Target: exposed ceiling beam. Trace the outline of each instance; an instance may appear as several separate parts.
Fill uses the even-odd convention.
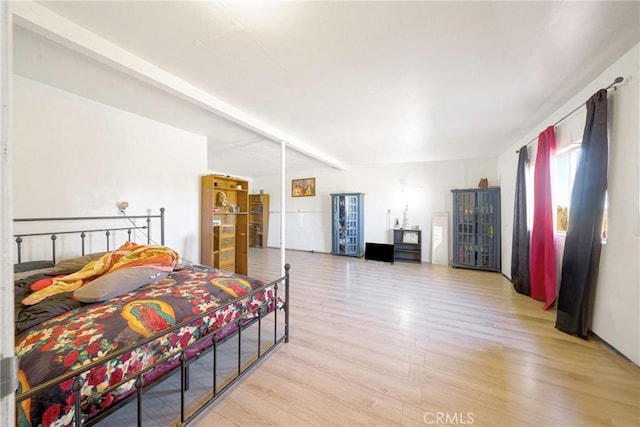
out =
[[[268,140],[279,144],[284,141],[287,147],[312,158],[330,167],[341,170],[348,169],[345,164],[289,136],[270,125],[261,121],[226,103],[212,95],[169,73],[99,36],[51,11],[46,8],[31,1],[10,2],[14,25],[19,25],[42,36],[106,65],[198,106],[268,139]]]

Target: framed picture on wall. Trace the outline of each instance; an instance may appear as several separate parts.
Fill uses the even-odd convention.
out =
[[[296,179],[292,180],[292,197],[308,197],[316,195],[316,189],[315,178],[305,178],[301,179]]]
[[[403,243],[407,243],[418,244],[419,242],[419,233],[415,231],[404,231],[403,236]]]

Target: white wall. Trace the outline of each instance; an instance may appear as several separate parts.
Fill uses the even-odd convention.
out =
[[[345,171],[322,169],[286,176],[287,187],[285,240],[287,248],[331,253],[331,193],[350,192],[364,192],[364,240],[370,242],[391,243],[390,230],[396,217],[402,222],[403,210],[407,204],[409,225],[418,225],[423,231],[423,262],[431,262],[430,247],[432,214],[436,212],[448,212],[451,217],[452,203],[451,188],[476,188],[481,177],[487,177],[490,185],[498,185],[497,164],[496,159],[472,159],[466,160],[394,164],[381,166],[356,166]],[[280,247],[280,176],[253,179],[250,185],[250,192],[257,192],[261,189],[270,194],[270,220],[268,246]],[[289,188],[292,179],[316,177],[316,197],[291,198]]]
[[[199,219],[200,175],[206,173],[207,145],[206,138],[113,108],[18,76],[14,76],[13,97],[13,155],[14,217],[39,217],[117,215],[116,201],[128,201],[130,205],[126,212],[130,215],[145,215],[148,209],[157,214],[160,207],[166,208],[166,244],[176,250],[185,258],[197,261],[199,252]]]
[[[14,308],[12,302],[14,298],[14,289],[11,285],[11,271],[10,256],[12,252],[10,241],[13,233],[11,218],[12,209],[11,180],[12,148],[10,126],[11,117],[13,110],[5,107],[11,103],[10,91],[11,74],[10,61],[12,49],[11,36],[12,19],[8,9],[8,2],[1,2],[0,7],[0,103],[3,107],[0,112],[0,172],[0,298],[0,325],[4,326],[0,330],[0,358],[4,358],[14,354],[14,339],[13,328],[9,327],[14,321]],[[0,425],[15,425],[15,395],[9,392],[7,396],[0,397]],[[4,381],[5,372],[1,372]]]
[[[514,151],[529,141],[548,125],[553,123],[585,101],[599,89],[607,86],[618,76],[626,77],[626,81],[619,89],[609,94],[610,150],[608,184],[608,239],[602,250],[598,280],[596,288],[592,331],[635,363],[640,365],[640,191],[639,116],[640,45],[636,45],[567,103],[499,157],[498,161],[502,191],[503,255],[502,272],[510,277],[511,245],[517,157]]]

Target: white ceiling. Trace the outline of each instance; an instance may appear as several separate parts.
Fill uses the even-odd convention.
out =
[[[37,3],[244,113],[292,145],[313,154],[309,157],[289,149],[289,169],[438,160],[497,156],[541,122],[640,40],[640,2],[595,2],[287,2],[81,1],[69,2],[53,1]],[[280,145],[268,141],[259,129],[246,130],[185,99],[164,92],[117,69],[99,63],[19,25],[15,32],[15,73],[210,137],[210,168],[248,177],[277,172]]]

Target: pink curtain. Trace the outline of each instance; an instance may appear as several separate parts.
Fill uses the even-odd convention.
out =
[[[545,302],[544,309],[548,309],[553,303],[556,297],[556,261],[555,234],[553,218],[553,207],[551,188],[552,171],[555,164],[555,152],[556,148],[554,127],[550,126],[539,135],[534,175],[534,210],[530,252],[531,295],[534,299]]]

